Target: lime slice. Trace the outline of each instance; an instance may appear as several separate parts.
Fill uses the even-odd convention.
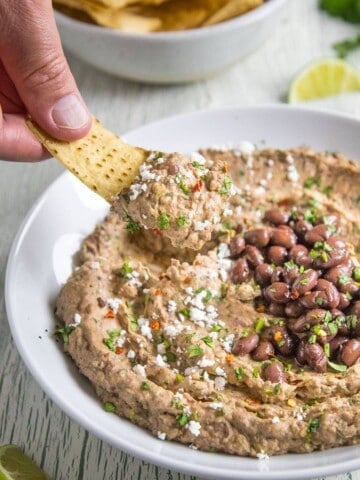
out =
[[[360,71],[345,61],[340,59],[332,58],[315,61],[304,68],[296,77],[291,84],[288,99],[288,103],[296,103],[304,101],[317,99],[348,92],[356,91],[360,91]]]
[[[35,463],[32,459],[24,454],[20,448],[14,445],[4,445],[0,447],[0,480],[50,480],[45,474]]]

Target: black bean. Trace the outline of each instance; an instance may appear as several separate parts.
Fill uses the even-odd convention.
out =
[[[277,245],[272,245],[274,246],[270,246],[267,250],[267,260],[272,264],[279,266],[284,264],[287,258],[287,250],[285,247]]]
[[[296,234],[300,239],[304,239],[305,234],[310,230],[312,229],[312,224],[302,219],[299,219],[296,223],[294,227],[294,230]]]
[[[324,344],[328,343],[336,337],[338,333],[338,329],[336,325],[332,324],[331,330],[327,324],[323,324],[319,332],[317,334],[317,341],[322,345],[326,345]]]
[[[352,297],[356,297],[359,290],[359,288],[356,282],[352,281],[352,279],[348,279],[350,280],[343,283],[340,281],[338,282],[339,286],[338,287],[340,291],[341,292],[348,296]]]
[[[289,287],[286,283],[282,282],[274,282],[269,286],[264,289],[264,295],[267,300],[271,302],[283,304],[287,303],[290,298],[290,292]]]
[[[304,308],[309,309],[313,309],[319,307],[325,308],[329,307],[327,299],[326,292],[322,291],[310,291],[300,298],[300,303]]]
[[[331,237],[331,229],[329,229],[328,225],[324,224],[320,224],[315,226],[305,234],[304,238],[305,242],[309,244],[309,245],[313,245],[317,242],[323,242]]]
[[[309,324],[313,326],[317,324],[322,323],[328,314],[328,310],[317,308],[318,309],[313,309],[307,312],[306,315],[306,319]]]
[[[245,249],[244,250],[246,258],[248,261],[254,268],[264,262],[264,258],[260,250],[256,247],[252,245],[246,245]]]
[[[272,209],[267,210],[264,215],[263,220],[277,226],[277,225],[286,224],[289,220],[289,216],[287,213],[280,210],[276,208],[272,208]]]
[[[337,308],[340,300],[340,295],[336,287],[333,283],[326,280],[322,278],[320,278],[317,283],[315,289],[317,290],[324,291],[326,294],[326,306],[330,308],[330,309],[334,309]]]
[[[238,258],[238,259],[234,261],[233,266],[231,272],[231,280],[235,283],[241,283],[245,281],[249,277],[250,273],[249,265],[248,264],[245,258]]]
[[[339,310],[344,310],[350,305],[350,301],[348,297],[347,297],[345,293],[340,292],[339,295],[339,302],[338,306]]]
[[[318,278],[318,272],[313,269],[307,269],[304,273],[300,274],[294,282],[291,289],[292,298],[295,299],[309,291],[316,285]]]
[[[270,303],[267,309],[270,314],[275,316],[278,317],[284,317],[285,315],[285,307],[283,304],[275,303]]]
[[[281,224],[278,228],[273,229],[271,237],[271,243],[274,245],[282,246],[289,249],[295,245],[297,241],[297,238],[293,230],[289,227]]]
[[[289,301],[285,306],[285,313],[287,317],[290,317],[297,318],[304,313],[304,309],[302,305],[299,300],[295,300],[293,301]]]
[[[262,361],[267,360],[274,356],[275,352],[274,348],[271,342],[267,340],[261,340],[257,347],[255,349],[252,353],[252,358],[257,361]]]
[[[296,279],[300,275],[299,270],[297,266],[292,266],[285,265],[283,269],[282,277],[284,282],[290,285],[294,284],[293,283]]]
[[[302,266],[308,267],[312,265],[312,260],[309,254],[309,251],[304,245],[300,244],[296,244],[290,249],[289,254],[289,258],[294,261],[297,265]]]
[[[283,365],[279,362],[270,362],[266,367],[263,372],[263,375],[264,379],[273,383],[281,383],[286,382],[287,378]]]
[[[284,267],[278,266],[274,268],[273,271],[271,278],[271,283],[284,281],[283,280]]]
[[[332,339],[329,343],[330,353],[330,357],[332,358],[336,358],[337,354],[341,351],[345,343],[346,344],[349,340],[349,338],[345,336],[339,335],[336,336],[336,337]]]
[[[353,338],[355,339],[350,339],[343,347],[340,356],[341,360],[345,365],[350,366],[354,365],[358,358],[360,358],[360,339],[357,339]]]
[[[305,350],[305,345],[309,342],[305,338],[301,340],[300,341],[297,348],[295,359],[298,364],[298,365],[303,366],[307,363],[306,359]]]
[[[311,327],[311,323],[307,320],[306,315],[302,315],[296,319],[290,319],[288,322],[288,328],[300,338],[302,338],[303,337],[305,333],[309,331]]]
[[[250,334],[244,337],[239,338],[235,344],[232,350],[232,353],[236,355],[243,356],[253,351],[257,346],[259,342],[259,335],[256,333],[250,333]]]
[[[232,258],[236,258],[240,256],[243,251],[245,247],[245,242],[244,238],[240,235],[235,235],[231,240],[229,245],[230,253],[230,254]]]
[[[327,371],[327,358],[323,349],[318,343],[311,343],[307,342],[304,347],[304,355],[307,363],[311,369],[319,373],[323,373]]]
[[[320,268],[326,268],[326,269],[334,267],[341,264],[347,259],[348,253],[346,249],[342,248],[332,247],[330,245],[331,250],[324,248],[314,249],[310,252],[310,256],[312,252],[314,257],[315,257],[313,262],[315,267]]]
[[[297,345],[297,340],[288,329],[284,326],[277,326],[271,328],[271,335],[270,340],[279,354],[285,357],[289,357],[295,353]]]
[[[273,273],[273,268],[270,264],[266,263],[262,263],[256,267],[255,272],[255,281],[262,287],[269,285],[271,281],[271,277]]]
[[[266,228],[259,228],[247,231],[244,235],[245,242],[260,248],[267,246],[270,240],[270,234],[268,229]]]

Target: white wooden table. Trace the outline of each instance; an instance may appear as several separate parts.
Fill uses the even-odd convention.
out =
[[[216,77],[193,84],[170,86],[152,86],[125,82],[97,71],[69,55],[69,61],[81,91],[91,110],[111,129],[120,133],[163,117],[183,112],[227,106],[282,102],[292,77],[303,65],[315,58],[333,54],[331,45],[334,41],[353,35],[358,31],[355,27],[329,17],[317,10],[317,0],[289,0],[288,12],[285,19],[263,47],[234,66]],[[163,469],[134,458],[102,442],[67,417],[42,391],[30,375],[22,361],[11,338],[6,316],[3,293],[0,297],[0,444],[15,443],[24,449],[53,479],[126,480],[196,480],[195,477]],[[63,168],[53,160],[37,164],[15,164],[0,161],[0,292],[4,291],[5,267],[10,246],[22,220],[31,205]],[[356,114],[360,112],[360,93],[336,106]],[[337,476],[331,478],[360,480],[360,471]],[[360,66],[360,56],[355,54],[349,59]]]

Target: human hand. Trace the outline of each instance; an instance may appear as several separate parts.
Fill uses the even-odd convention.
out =
[[[0,0],[0,160],[35,161],[49,157],[48,153],[35,138],[26,126],[25,120],[29,115],[49,134],[61,140],[72,140],[80,138],[89,131],[91,124],[91,117],[82,99],[63,53],[53,13],[51,0],[26,0],[16,1]]]

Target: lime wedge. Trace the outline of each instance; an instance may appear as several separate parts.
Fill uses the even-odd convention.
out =
[[[0,480],[49,480],[45,473],[38,467],[32,459],[24,454],[20,448],[14,445],[4,445],[0,447]]]
[[[288,102],[293,104],[304,101],[317,99],[340,94],[349,92],[360,91],[360,71],[345,61],[337,58],[331,58],[327,59],[320,59],[306,66],[296,77],[291,84],[288,96]]]

